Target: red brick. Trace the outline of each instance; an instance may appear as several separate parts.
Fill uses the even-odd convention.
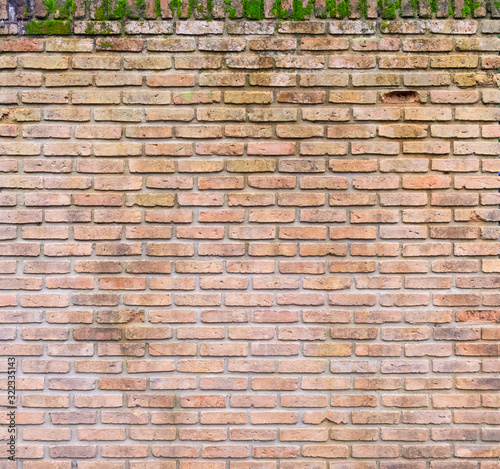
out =
[[[497,271],[498,239],[498,170],[498,93],[493,71],[500,63],[491,51],[499,49],[495,19],[403,19],[383,22],[378,38],[376,15],[369,4],[368,20],[340,20],[322,21],[283,21],[276,26],[267,2],[262,21],[205,21],[205,6],[175,28],[155,16],[153,2],[145,2],[145,21],[131,20],[123,28],[132,38],[16,38],[18,24],[4,26],[2,112],[0,182],[2,211],[0,279],[3,330],[1,354],[53,358],[24,360],[17,386],[29,400],[47,384],[47,390],[82,391],[49,412],[53,430],[25,429],[26,441],[109,441],[98,452],[94,444],[55,446],[45,453],[38,443],[18,448],[29,469],[69,469],[64,458],[81,459],[82,469],[124,469],[127,458],[131,469],[171,469],[179,458],[179,469],[276,469],[278,462],[286,469],[423,469],[426,460],[432,469],[496,469],[496,417],[499,363]],[[43,415],[30,406],[30,412],[17,411],[18,424],[43,424]],[[103,25],[87,22],[82,5],[77,5],[75,32]],[[173,17],[167,1],[159,10],[162,20]],[[127,436],[137,443],[125,447],[115,444]],[[177,15],[187,18],[190,5],[183,4]],[[476,16],[494,14],[478,6]],[[111,32],[117,34],[119,23],[110,21]],[[236,4],[234,17],[246,16]],[[42,19],[47,11],[37,7],[36,15]],[[124,402],[120,392],[134,390]],[[468,53],[450,53],[453,45]],[[97,395],[85,394],[99,384]],[[109,461],[93,461],[98,454]]]

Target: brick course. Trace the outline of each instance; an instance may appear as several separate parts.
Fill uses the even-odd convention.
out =
[[[499,162],[498,19],[402,20],[389,27],[381,19],[366,21],[313,20],[299,23],[266,21],[156,21],[152,34],[129,27],[136,35],[118,38],[5,36],[0,39],[0,136],[0,273],[1,373],[6,373],[6,356],[18,357],[18,457],[25,469],[70,469],[76,460],[80,469],[494,469],[498,467],[499,314]]]

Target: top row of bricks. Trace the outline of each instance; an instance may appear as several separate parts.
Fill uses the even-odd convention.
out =
[[[125,22],[111,21],[103,22],[76,20],[72,22],[58,21],[44,21],[49,24],[58,23],[68,23],[66,33],[60,33],[56,35],[99,35],[114,36],[123,34],[132,35],[162,36],[174,34],[188,36],[232,35],[265,36],[280,34],[288,35],[323,36],[330,34],[338,37],[348,35],[365,36],[380,33],[384,35],[423,35],[429,33],[439,35],[476,35],[480,33],[488,35],[500,33],[500,20],[491,20],[487,19],[479,20],[417,20],[413,19],[388,22],[379,22],[372,20],[342,20],[299,22],[283,21],[279,22],[267,20],[256,22],[244,21],[240,22],[234,21],[162,21],[150,20],[142,21],[130,20]],[[27,25],[15,23],[3,23],[0,19],[0,35],[15,35],[22,34]],[[36,35],[53,35],[41,33]],[[24,42],[31,40],[25,37]]]
[[[105,0],[0,0],[0,20],[6,20],[10,22],[22,22],[47,19],[66,20],[82,19],[102,21],[117,20],[121,21],[128,20],[169,19],[173,18],[206,20],[219,19],[238,19],[261,20],[269,19],[290,20],[307,25],[311,18],[323,19],[330,18],[380,18],[394,20],[401,18],[471,18],[500,17],[500,0],[494,0],[298,0]]]

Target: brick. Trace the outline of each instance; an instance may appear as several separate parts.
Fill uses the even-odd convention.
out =
[[[80,69],[107,69],[116,70],[120,68],[120,61],[118,57],[110,56],[96,56],[88,55],[90,56],[81,55],[73,58],[71,64],[73,68]]]
[[[400,77],[396,74],[384,73],[367,73],[365,74],[357,74],[353,76],[353,86],[359,87],[366,86],[398,86],[400,81]]]
[[[404,56],[385,56],[379,58],[379,67],[382,69],[426,69],[428,66],[428,62],[427,57],[417,56],[410,57]],[[431,60],[431,67],[435,67],[436,65]],[[447,68],[446,66],[442,68]]]
[[[383,21],[377,38],[374,5],[367,5],[370,19],[285,21],[275,26],[271,5],[264,5],[264,21],[223,21],[223,7],[213,5],[214,22],[205,20],[205,6],[192,13],[185,3],[176,14],[185,21],[159,21],[150,1],[144,5],[144,18],[126,21],[120,38],[118,22],[86,21],[84,8],[77,4],[75,34],[108,27],[113,38],[18,37],[18,24],[3,25],[1,116],[1,240],[1,355],[25,356],[17,388],[24,390],[17,418],[29,443],[18,450],[28,469],[69,469],[67,459],[78,459],[83,469],[124,469],[128,458],[131,469],[263,468],[396,469],[435,469],[496,469],[497,414],[498,330],[498,228],[498,144],[499,97],[493,68],[499,68],[497,26],[491,12],[479,6],[474,19],[402,19]],[[69,442],[74,438],[86,443],[53,446],[44,454],[42,441]],[[43,414],[31,405],[41,405],[54,427],[42,433]],[[162,20],[173,18],[167,1],[158,10]],[[235,19],[247,16],[240,5],[233,5]],[[43,19],[46,9],[37,7],[36,16]],[[126,436],[136,442],[120,447]],[[104,441],[98,454],[94,441]]]
[[[326,24],[323,22],[314,22],[310,24],[306,23],[284,22],[280,26],[278,32],[288,34],[300,33],[305,34],[322,34],[326,32]]]
[[[410,52],[438,52],[451,51],[453,47],[453,43],[451,38],[430,38],[418,39],[408,38],[403,41],[403,51]]]

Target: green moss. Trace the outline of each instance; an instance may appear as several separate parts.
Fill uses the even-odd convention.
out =
[[[51,20],[44,20],[38,21],[34,20],[26,24],[26,33],[29,35],[67,35],[71,34],[71,21]]]
[[[137,15],[139,18],[143,18],[145,14],[146,6],[145,0],[136,0],[135,5],[135,7],[137,11]]]
[[[282,1],[280,0],[275,0],[272,7],[272,14],[278,19],[285,19],[288,15],[288,11],[282,8]]]
[[[59,11],[59,18],[62,19],[69,19],[73,18],[77,8],[75,3],[74,0],[66,0],[66,1],[62,6]]]
[[[113,43],[110,41],[102,41],[99,43],[99,47],[105,49],[113,49]]]
[[[344,1],[338,3],[337,8],[338,17],[342,19],[350,16],[351,10],[350,12],[350,7],[349,0],[342,0]]]
[[[384,12],[382,13],[384,17],[392,19],[395,19],[397,15],[396,5],[393,3],[389,3],[388,7],[382,11]]]
[[[101,28],[99,32],[99,34],[105,35],[109,35],[113,33],[113,32],[110,26],[104,21],[101,24]]]
[[[99,21],[104,20],[107,16],[107,14],[105,12],[105,10],[102,5],[101,6],[97,8],[94,14],[94,18]]]
[[[419,0],[411,0],[411,4],[414,18],[415,17],[419,17],[420,15],[420,4]],[[438,0],[433,0],[436,1]]]
[[[464,7],[463,7],[461,12],[463,17],[467,17],[469,16],[474,17],[475,11],[477,8],[481,6],[481,2],[476,2],[473,0],[464,0]]]
[[[58,7],[57,1],[55,0],[42,0],[42,2],[45,6],[46,7],[46,11],[48,15],[53,14],[57,11]]]
[[[264,0],[242,0],[242,7],[243,17],[247,19],[255,20],[259,20],[264,19],[265,15],[264,14]]]
[[[169,6],[174,16],[176,13],[179,18],[181,16],[181,12],[182,8],[183,0],[171,0],[171,3],[170,1]]]
[[[291,9],[285,8],[283,4],[284,0],[273,0],[272,13],[275,18],[280,20],[287,19],[295,21],[304,21],[314,15],[315,18],[348,18],[351,13],[350,0],[325,0],[326,6],[316,4],[316,0],[308,0],[304,7],[304,0],[292,0]],[[127,0],[102,0],[94,13],[95,20],[103,23],[103,25],[88,25],[86,34],[111,34],[111,29],[104,25],[106,21],[111,20],[123,21],[127,19],[144,19],[146,14],[146,0],[133,0],[134,4],[131,8]],[[63,20],[73,20],[77,8],[75,0],[42,0],[47,13],[47,21],[57,21],[51,18],[57,18],[58,22],[44,24],[40,21],[32,21],[27,26],[28,34],[70,34],[71,25]],[[215,0],[206,0],[206,4],[201,0],[187,0],[187,18],[202,17],[209,22],[214,18]],[[242,17],[248,20],[261,20],[265,19],[264,6],[265,0],[242,0]],[[387,20],[394,20],[400,16],[401,4],[402,0],[377,0],[378,11],[381,18]],[[435,17],[438,10],[438,0],[425,0],[425,14],[420,11],[420,0],[410,0],[413,17]],[[464,5],[460,12],[462,17],[474,17],[478,8],[484,5],[484,0],[464,0]],[[184,0],[170,0],[169,7],[175,16],[181,18]],[[356,10],[361,18],[368,18],[368,0],[358,0]],[[235,19],[237,10],[232,6],[232,0],[223,0],[223,7],[229,19]],[[154,0],[154,10],[155,18],[162,18],[161,0]],[[453,17],[456,13],[456,0],[448,0],[448,16]],[[27,21],[33,14],[26,4],[24,8],[24,17]],[[100,0],[84,0],[87,14],[89,13],[92,3]],[[500,9],[500,0],[492,0],[491,8]],[[389,24],[383,23],[382,28],[387,29]],[[59,7],[61,1],[65,2]],[[57,32],[48,33],[49,30]]]
[[[214,11],[214,1],[212,0],[207,0],[207,12],[206,19],[207,21],[211,21],[213,17]]]
[[[188,0],[188,7],[187,18],[191,18],[193,11],[195,11],[197,7],[197,0]]]
[[[110,10],[111,6],[110,4],[110,0],[102,0],[101,4],[96,10],[94,14],[94,18],[98,21],[104,21],[104,20],[109,18]]]
[[[201,15],[204,15],[205,13],[205,9],[203,3],[198,3],[196,7],[196,12]]]
[[[455,0],[448,0],[448,16],[449,16],[453,17],[455,13],[456,7],[456,5]]]
[[[188,8],[187,17],[191,18],[194,13],[196,18],[202,18],[208,21],[212,21],[213,17],[214,4],[213,0],[207,0],[205,6],[204,2],[197,0],[188,0]]]
[[[362,18],[367,18],[368,16],[368,1],[366,0],[360,0],[358,1],[357,10]]]
[[[224,11],[228,13],[228,17],[231,19],[235,18],[236,14],[236,10],[233,6],[232,8],[232,0],[224,0]]]
[[[156,19],[157,18],[161,18],[162,14],[161,7],[161,0],[155,0],[155,4],[154,9]]]
[[[52,15],[56,16],[59,19],[69,19],[73,18],[76,11],[76,5],[74,0],[66,0],[63,5],[59,8],[57,0],[42,0],[43,4],[45,5],[46,11],[49,16]]]
[[[337,4],[337,0],[326,0],[327,10],[332,18],[338,18],[342,19],[348,17],[351,13],[350,9],[349,0],[343,0],[338,3]]]
[[[133,16],[133,12],[130,9],[128,5],[127,0],[119,0],[116,6],[109,16],[110,19],[116,19],[118,20],[127,18]]]
[[[336,4],[335,0],[327,0],[325,1],[326,5],[327,17],[328,15],[332,18],[336,16]]]
[[[128,5],[127,0],[119,0],[114,9],[112,9],[111,0],[102,0],[101,4],[96,10],[94,14],[95,20],[100,21],[104,21],[109,19],[116,20],[123,20],[127,18],[132,18],[136,19],[140,16],[135,14]],[[135,5],[139,10],[141,9],[145,12],[145,0],[137,0]]]
[[[293,0],[292,18],[294,21],[298,21],[303,20],[310,16],[313,10],[315,4],[315,0],[309,0],[305,9],[301,0]]]
[[[127,0],[119,0],[114,9],[112,9],[111,0],[102,0],[101,4],[96,10],[94,14],[95,20],[100,21],[104,21],[109,19],[116,20],[122,20],[128,18],[133,18],[137,19],[139,16],[134,14],[128,5]],[[145,12],[145,0],[137,0],[136,6],[143,7]]]
[[[113,32],[111,28],[106,21],[101,21],[99,22],[87,22],[87,26],[85,32],[85,34],[92,35],[108,35],[113,34]]]
[[[396,0],[392,1],[388,0],[378,0],[378,6],[381,13],[382,18],[387,19],[396,19],[398,15],[397,13],[401,6],[401,0]]]

